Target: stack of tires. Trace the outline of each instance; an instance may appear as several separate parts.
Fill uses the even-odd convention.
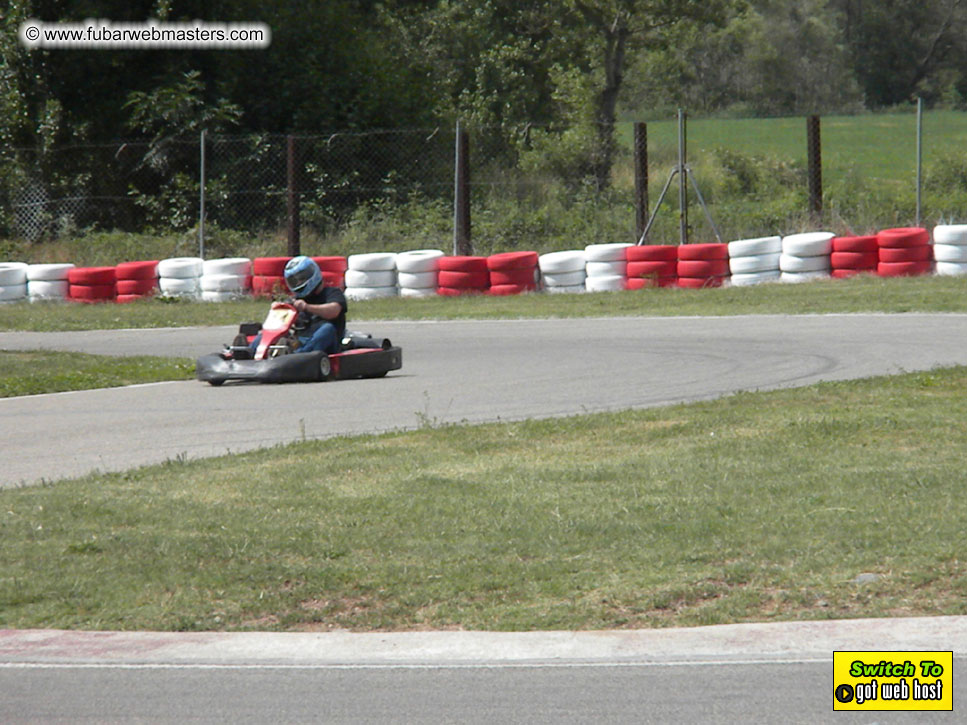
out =
[[[397,255],[397,271],[401,297],[414,298],[436,296],[438,283],[438,260],[444,256],[444,251],[433,249],[422,249],[402,252]]]
[[[346,257],[338,256],[323,256],[319,257],[312,257],[320,269],[326,286],[345,289],[346,285],[345,280],[345,275],[348,269],[348,261]]]
[[[860,274],[876,274],[879,258],[877,237],[873,235],[863,236],[833,237],[831,244],[830,264],[832,277],[838,279],[848,278]]]
[[[88,303],[112,301],[116,298],[116,273],[114,267],[74,267],[68,271],[68,300]]]
[[[47,263],[45,264],[32,264],[27,267],[27,290],[30,301],[63,301],[69,297],[69,288],[68,273],[76,266],[71,263]]]
[[[834,234],[827,232],[810,232],[785,236],[782,240],[782,251],[780,259],[781,281],[787,283],[797,283],[830,277],[831,269],[830,256]]]
[[[936,274],[941,275],[962,275],[967,274],[967,225],[938,225],[933,230],[933,255],[935,260]]]
[[[585,283],[586,277],[586,262],[584,250],[563,250],[544,254],[539,257],[538,264],[542,277],[544,288],[548,293],[582,293],[586,291]]]
[[[494,254],[487,258],[487,263],[489,275],[489,294],[498,296],[511,295],[537,291],[540,281],[539,256],[537,252],[531,251],[517,251]]]
[[[933,250],[930,244],[930,234],[925,228],[896,228],[879,231],[877,235],[878,255],[877,275],[885,277],[916,276],[930,273],[933,263]]]
[[[398,284],[396,264],[396,254],[391,252],[377,252],[351,255],[347,258],[348,268],[345,274],[345,294],[347,299],[362,300],[394,297],[398,295]]]
[[[250,259],[237,257],[207,260],[203,262],[200,282],[201,300],[211,302],[222,302],[238,299],[250,291],[252,276],[252,263]]]
[[[458,296],[470,294],[484,294],[488,290],[490,277],[486,257],[474,256],[458,256],[443,256],[437,260],[438,272],[438,281],[437,294],[444,296]]]
[[[602,243],[585,246],[586,277],[585,286],[588,292],[615,291],[626,289],[627,277],[627,271],[626,250],[633,245],[625,243]]]
[[[117,301],[119,303],[131,302],[152,296],[158,292],[158,260],[147,260],[121,263],[115,268]]]
[[[252,266],[252,280],[251,284],[252,294],[258,297],[273,297],[277,295],[284,295],[288,293],[284,278],[284,267],[291,257],[262,257],[253,259]]]
[[[27,264],[18,262],[0,263],[0,302],[16,302],[25,300],[28,295]]]
[[[627,281],[626,288],[632,290],[655,287],[674,287],[677,283],[677,247],[673,245],[642,245],[628,247],[625,251],[627,265],[626,270]]]
[[[175,297],[191,299],[198,299],[201,295],[201,278],[203,274],[204,262],[200,257],[176,257],[162,260],[158,263],[157,269],[159,277],[158,284],[162,295],[169,297]]]
[[[697,289],[715,287],[721,287],[729,277],[728,245],[724,243],[684,244],[677,248],[677,270],[679,287]]]
[[[748,286],[780,280],[780,260],[782,248],[782,240],[780,236],[765,237],[739,240],[728,243],[729,266],[732,286]]]

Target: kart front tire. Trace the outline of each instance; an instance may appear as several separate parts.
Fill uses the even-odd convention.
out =
[[[319,377],[320,381],[326,381],[330,378],[332,371],[331,361],[328,356],[324,355],[319,358]]]

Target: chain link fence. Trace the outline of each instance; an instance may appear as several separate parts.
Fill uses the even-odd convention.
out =
[[[318,248],[372,250],[431,245],[447,250],[453,238],[455,129],[423,128],[302,136],[266,135],[206,135],[202,138],[66,146],[42,152],[35,149],[0,149],[0,237],[36,240],[92,230],[196,233],[202,220],[206,234],[226,230],[256,239],[284,239],[296,206],[300,231]],[[821,119],[821,211],[811,207],[806,118],[688,120],[686,161],[723,237],[729,239],[823,228],[860,233],[871,229],[914,224],[917,210],[916,117],[912,114]],[[678,162],[677,123],[672,119],[647,123],[647,168],[636,167],[632,123],[619,123],[608,184],[594,180],[582,158],[594,129],[469,128],[472,244],[478,253],[517,248],[545,250],[581,247],[592,242],[637,241],[641,220],[636,208],[636,183],[645,172],[652,207]],[[924,115],[923,225],[967,220],[967,114],[943,111]],[[678,193],[670,193],[656,215],[649,241],[676,244],[679,233]],[[713,230],[696,207],[689,217],[689,241],[711,241]],[[695,189],[689,189],[687,201],[695,204]]]

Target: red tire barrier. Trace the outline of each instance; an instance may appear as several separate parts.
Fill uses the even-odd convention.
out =
[[[830,256],[831,267],[835,270],[839,269],[852,270],[875,270],[879,259],[878,251],[869,251],[865,252],[853,251],[841,251],[839,252],[833,252]]]
[[[442,286],[437,287],[437,294],[441,296],[458,296],[480,294],[486,293],[487,289],[467,288],[457,288]]]
[[[638,262],[665,262],[676,261],[678,258],[678,248],[673,245],[640,245],[626,248],[626,260],[629,264]]]
[[[148,299],[150,295],[130,294],[118,294],[114,301],[120,304],[133,302],[144,299]]]
[[[344,272],[339,272],[324,270],[322,270],[321,273],[326,286],[333,287],[345,288],[345,277]]]
[[[516,295],[528,292],[536,291],[536,284],[499,284],[497,285],[492,285],[487,291],[488,294],[496,296]]]
[[[911,261],[909,262],[880,262],[877,267],[877,275],[885,277],[893,277],[914,276],[926,274],[930,272],[933,263],[929,261]]]
[[[831,273],[831,277],[835,279],[845,279],[863,274],[876,274],[876,269],[875,267],[871,269],[850,269],[846,268],[832,269]]]
[[[87,285],[83,284],[70,284],[69,289],[69,299],[80,301],[108,301],[114,299],[115,295],[115,284],[109,284]]]
[[[438,286],[446,288],[481,290],[485,290],[489,284],[489,275],[486,269],[482,270],[464,271],[441,269],[438,274]]]
[[[322,272],[327,272],[343,274],[348,270],[348,258],[339,256],[320,256],[322,257],[311,257],[317,264]]]
[[[126,262],[119,264],[115,267],[115,275],[117,280],[152,280],[158,278],[157,269],[159,260],[151,260],[149,261],[140,261]]]
[[[115,267],[76,267],[68,270],[68,281],[71,285],[94,286],[102,286],[109,285],[113,286],[116,280]]]
[[[281,275],[277,276],[263,275],[255,274],[252,278],[252,289],[253,295],[270,297],[277,294],[289,292],[284,279]]]
[[[628,278],[626,282],[626,289],[631,290],[637,290],[646,288],[667,287],[673,287],[677,285],[678,280],[678,276],[656,277],[650,277],[646,276],[642,277]]]
[[[679,277],[686,277],[697,278],[725,276],[729,274],[729,264],[727,259],[715,259],[681,260],[677,261],[677,273]]]
[[[866,235],[868,236],[834,237],[832,240],[832,252],[846,252],[863,253],[876,252],[879,247],[878,238],[874,235]]]
[[[877,238],[879,247],[903,248],[908,247],[914,247],[929,244],[929,232],[924,228],[895,228],[878,231]]]
[[[142,296],[152,294],[158,290],[157,278],[148,278],[146,279],[119,279],[116,284],[116,291],[118,296],[127,295],[138,295]]]
[[[254,276],[277,277],[283,277],[284,267],[291,257],[265,257],[263,258],[255,258],[253,261],[252,271]]]
[[[684,288],[698,289],[707,288],[722,287],[725,277],[719,276],[717,277],[698,278],[678,277],[677,286]]]
[[[519,285],[535,287],[539,276],[536,265],[525,268],[506,269],[498,270],[491,270],[489,276],[489,283],[491,286],[500,285]]]
[[[487,266],[490,271],[504,271],[535,268],[538,264],[539,258],[538,252],[528,251],[516,251],[495,254],[486,258],[487,262]]]
[[[438,270],[443,271],[476,272],[488,272],[487,257],[467,256],[446,256],[441,257],[437,260]]]
[[[879,251],[879,262],[891,263],[902,262],[932,261],[932,247],[925,244],[920,246],[895,248],[891,247],[881,247]]]
[[[689,261],[698,260],[728,260],[728,244],[722,244],[714,243],[712,244],[690,244],[682,245],[677,248],[678,256],[678,260],[685,260]]]

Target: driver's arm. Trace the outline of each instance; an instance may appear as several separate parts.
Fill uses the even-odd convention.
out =
[[[307,304],[304,300],[298,299],[293,302],[297,310],[304,311],[327,320],[332,320],[337,318],[342,312],[342,306],[337,302],[330,302],[322,304]]]

